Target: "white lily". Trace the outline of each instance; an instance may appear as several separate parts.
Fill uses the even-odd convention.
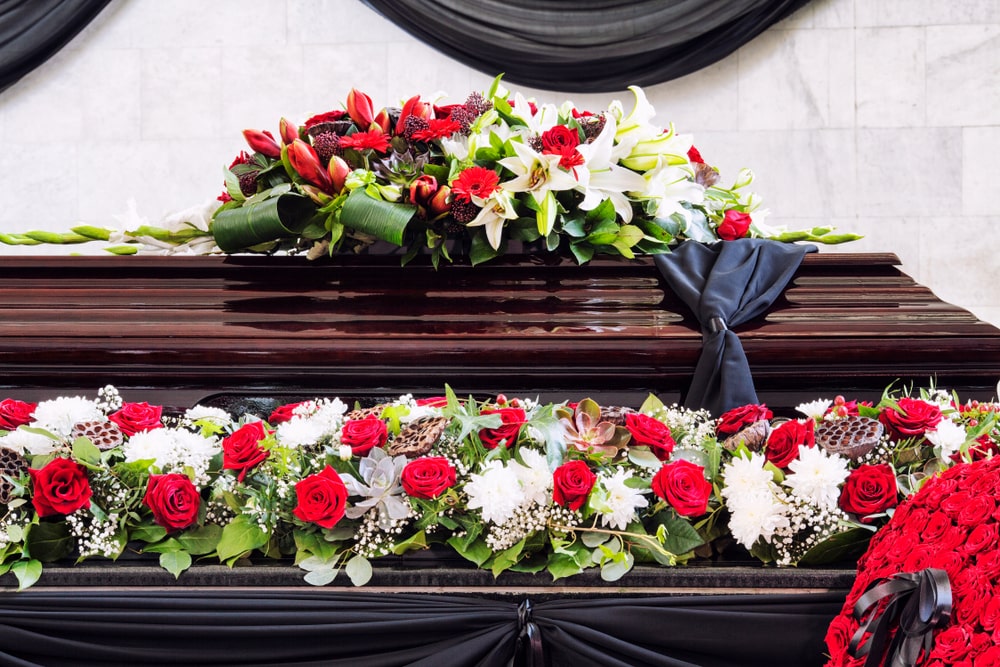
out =
[[[689,212],[681,205],[685,202],[696,205],[701,204],[704,199],[705,191],[703,187],[694,181],[689,168],[662,163],[658,167],[645,174],[646,188],[644,192],[632,193],[642,199],[651,199],[656,201],[657,207],[655,216],[659,218],[666,218],[676,213],[680,214],[685,220],[689,220]]]
[[[515,209],[513,197],[499,187],[489,198],[483,199],[476,197],[471,198],[475,204],[482,207],[476,218],[467,224],[467,227],[484,226],[490,244],[494,250],[498,250],[502,239],[503,228],[506,221],[516,219],[518,215]]]
[[[579,205],[582,210],[592,210],[604,201],[610,199],[619,217],[626,223],[631,221],[633,213],[630,201],[625,192],[646,190],[646,182],[642,175],[618,165],[613,157],[614,139],[616,132],[616,120],[609,115],[606,119],[605,127],[592,143],[579,145],[577,149],[585,159],[585,163],[590,172],[588,184],[579,188],[584,194],[584,199]]]
[[[538,230],[541,235],[546,236],[553,230],[558,206],[553,192],[587,187],[589,180],[589,169],[585,166],[574,167],[572,171],[567,171],[560,166],[561,155],[540,154],[524,143],[512,141],[511,145],[516,155],[499,160],[504,167],[516,174],[515,178],[500,185],[509,192],[528,192],[538,205],[537,218]]]
[[[532,113],[530,103],[519,91],[514,97],[514,103],[511,115],[523,121],[531,134],[539,135],[559,123],[559,110],[554,104],[547,104],[537,105],[536,113]]]

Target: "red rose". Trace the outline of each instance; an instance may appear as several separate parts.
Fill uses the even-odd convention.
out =
[[[29,403],[14,399],[8,398],[0,401],[0,429],[12,431],[23,425],[30,423],[32,418],[32,414],[38,404],[34,403]]]
[[[353,455],[363,456],[376,447],[381,447],[387,442],[388,436],[387,426],[384,421],[373,415],[371,415],[363,419],[357,420],[349,420],[344,423],[341,433],[341,441],[343,445],[351,446]]]
[[[896,479],[892,468],[887,463],[878,465],[861,465],[850,473],[841,492],[838,505],[846,512],[857,515],[862,523],[870,523],[866,516],[882,512],[897,505],[897,492]]]
[[[478,435],[483,445],[489,449],[495,449],[502,441],[506,440],[506,447],[510,449],[515,443],[521,427],[526,421],[526,415],[525,410],[518,408],[483,409],[480,414],[498,414],[503,422],[501,427],[489,429],[481,429]]]
[[[324,528],[332,528],[344,516],[348,492],[342,480],[332,467],[326,466],[322,472],[308,476],[295,484],[297,505],[293,511],[294,515],[303,521],[314,523]]]
[[[274,410],[268,418],[268,422],[272,425],[276,425],[290,421],[295,416],[294,411],[300,406],[307,402],[297,402],[280,406]]]
[[[679,515],[689,517],[700,516],[706,512],[708,501],[712,493],[712,484],[706,480],[703,467],[684,460],[679,460],[662,466],[652,479],[651,488],[656,495],[670,504]]]
[[[578,510],[585,504],[597,478],[584,461],[578,460],[572,460],[558,467],[553,473],[553,499],[556,504],[574,511]]]
[[[996,503],[991,495],[974,495],[970,500],[959,512],[956,519],[958,524],[964,526],[975,526],[981,524],[992,517],[997,508]]]
[[[687,154],[689,161],[693,163],[704,164],[704,161],[700,153],[696,147],[692,145]]]
[[[1000,645],[996,645],[994,644],[985,649],[983,652],[976,656],[973,663],[974,667],[1000,667]]]
[[[124,403],[121,409],[109,415],[108,419],[118,425],[123,434],[130,437],[141,431],[147,431],[163,427],[161,420],[163,407],[159,406],[152,406],[145,402],[140,403]]]
[[[717,228],[718,237],[724,240],[735,240],[746,236],[752,221],[749,214],[730,209],[725,212],[724,218]]]
[[[879,415],[879,419],[895,439],[922,437],[927,429],[932,429],[938,425],[942,418],[941,410],[937,405],[918,399],[903,397],[897,401],[898,410],[890,406],[883,408]]]
[[[948,664],[962,660],[968,653],[970,649],[970,637],[968,632],[964,627],[952,625],[934,636],[934,647],[929,657],[939,659]]]
[[[722,415],[717,426],[717,434],[721,437],[729,436],[738,432],[743,428],[757,422],[770,420],[773,416],[772,411],[762,404],[751,404],[732,409]]]
[[[85,469],[79,464],[66,458],[56,458],[38,470],[29,468],[28,472],[32,481],[32,503],[39,517],[61,514],[69,514],[81,508],[89,507],[92,493]]]
[[[766,443],[765,455],[768,460],[777,467],[784,469],[798,456],[799,446],[813,447],[815,443],[815,425],[813,419],[803,422],[794,420],[783,423],[770,432]]]
[[[223,468],[239,471],[238,480],[242,482],[249,471],[268,458],[269,451],[260,446],[260,442],[268,437],[269,433],[262,422],[254,421],[243,426],[222,441],[223,455]]]
[[[406,493],[412,497],[430,499],[437,498],[456,483],[456,471],[449,461],[443,457],[425,457],[415,459],[407,463],[402,472],[400,478],[401,483]]]
[[[155,523],[165,528],[170,532],[182,530],[192,525],[197,521],[201,498],[198,490],[185,474],[171,473],[172,474],[150,475],[143,503],[152,511]]]
[[[574,149],[580,144],[579,134],[578,130],[572,129],[564,125],[556,125],[542,133],[541,138],[542,148],[542,152],[546,154],[561,154],[565,151]]]
[[[648,446],[658,459],[664,461],[668,459],[676,444],[667,425],[657,419],[641,413],[627,413],[626,418],[626,428],[631,434],[635,444]]]

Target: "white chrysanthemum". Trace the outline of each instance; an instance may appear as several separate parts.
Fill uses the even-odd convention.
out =
[[[968,437],[967,433],[964,427],[949,419],[942,419],[934,430],[929,430],[925,432],[926,438],[936,447],[940,448],[940,458],[947,459],[959,452],[962,445],[967,441]]]
[[[740,502],[738,506],[730,507],[729,527],[734,539],[747,548],[751,548],[761,537],[769,541],[774,534],[776,530],[789,527],[789,520],[785,513],[785,506],[776,499],[770,492],[760,489],[755,492],[749,493],[740,497]]]
[[[471,509],[480,509],[484,521],[500,524],[508,520],[525,500],[522,489],[516,474],[510,467],[504,467],[501,462],[494,460],[484,466],[481,473],[470,475],[470,480],[463,489],[468,497],[467,507]]]
[[[648,506],[648,501],[642,494],[641,490],[626,486],[626,480],[631,477],[631,471],[619,469],[612,476],[601,479],[601,484],[607,495],[605,499],[604,507],[598,508],[604,526],[623,531],[636,516],[636,509]]]
[[[509,465],[513,470],[521,485],[526,502],[542,505],[547,504],[551,496],[551,490],[553,482],[553,477],[544,455],[535,450],[527,449],[520,449],[520,456],[524,463],[524,465],[512,460]]]
[[[17,429],[0,438],[0,445],[6,448],[12,449],[22,454],[37,455],[43,455],[51,453],[60,446],[60,442],[43,435],[29,432],[21,429]]]
[[[773,483],[773,474],[764,468],[766,460],[763,454],[753,453],[750,458],[737,457],[732,459],[724,468],[723,473],[725,484],[721,491],[728,505],[736,504],[744,497],[756,493],[760,493],[770,488]]]
[[[121,448],[126,462],[132,462],[144,460],[155,460],[154,465],[161,469],[177,462],[175,442],[170,429],[161,428],[137,433],[128,439]]]
[[[807,418],[811,418],[818,422],[822,421],[827,411],[832,404],[832,401],[827,399],[818,399],[813,401],[801,404],[796,406],[796,410],[801,413]]]
[[[324,399],[316,403],[315,412],[311,415],[310,420],[325,434],[329,435],[340,431],[343,424],[343,416],[347,411],[347,406],[338,398],[330,400]]]
[[[276,438],[283,447],[296,448],[316,444],[326,433],[322,421],[311,418],[296,417],[280,424],[276,428]]]
[[[184,418],[191,421],[206,420],[222,426],[226,425],[232,422],[231,416],[223,409],[209,406],[197,405],[185,411]]]
[[[174,445],[178,460],[183,462],[194,461],[207,461],[213,457],[221,451],[221,444],[217,438],[207,438],[190,431],[174,429],[164,429],[169,431],[174,441]]]
[[[34,422],[32,425],[46,429],[58,435],[65,437],[69,436],[73,426],[78,422],[103,419],[104,415],[99,408],[95,401],[81,397],[61,397],[56,399],[39,402],[33,413]]]
[[[792,495],[821,506],[836,508],[839,495],[839,487],[849,475],[847,459],[835,454],[828,454],[820,448],[800,446],[798,457],[787,466],[791,472],[785,479],[785,483],[792,491]]]

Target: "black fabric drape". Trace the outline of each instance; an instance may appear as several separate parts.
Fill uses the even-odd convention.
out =
[[[571,3],[564,0],[362,0],[366,4],[421,41],[467,65],[490,75],[503,72],[507,80],[524,85],[560,91],[589,92],[619,91],[632,84],[646,86],[677,78],[719,61],[810,0],[579,0]]]
[[[447,596],[311,591],[306,592],[156,591],[30,591],[0,595],[0,664],[20,667],[41,666],[181,665],[318,667],[362,664],[368,667],[403,665],[459,667],[521,665],[705,667],[795,665],[802,667],[823,664],[823,639],[829,622],[841,609],[845,594],[677,596],[551,600],[526,605],[522,602]],[[534,623],[542,656],[518,650],[517,639],[528,622]]]
[[[807,252],[817,252],[816,246],[790,244],[767,240],[747,238],[708,244],[686,241],[671,253],[655,256],[654,261],[670,287],[693,311],[703,331],[703,349],[684,403],[690,409],[706,409],[716,417],[735,407],[758,402],[749,365],[739,338],[731,329],[763,314],[782,293]]]
[[[0,0],[0,92],[5,90],[51,57],[75,36],[109,4],[110,0]]]

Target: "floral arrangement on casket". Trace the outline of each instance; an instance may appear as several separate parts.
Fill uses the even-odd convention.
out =
[[[498,76],[489,91],[469,95],[463,103],[440,104],[412,96],[399,107],[376,108],[368,95],[351,89],[343,108],[315,115],[299,126],[282,118],[277,135],[261,130],[243,131],[252,153],[241,152],[225,172],[225,190],[213,207],[173,215],[160,226],[147,225],[134,211],[127,219],[125,231],[81,225],[68,233],[34,232],[0,235],[0,242],[13,244],[111,242],[110,252],[129,255],[143,249],[173,252],[305,251],[313,258],[340,251],[360,251],[380,240],[405,249],[403,264],[422,251],[429,253],[435,268],[458,247],[475,265],[505,253],[511,240],[569,253],[581,264],[599,253],[624,257],[665,252],[685,238],[704,243],[748,237],[838,243],[859,238],[852,234],[836,234],[828,227],[793,232],[766,224],[760,197],[747,189],[754,175],[743,169],[730,187],[721,184],[719,171],[705,163],[690,137],[653,123],[654,110],[639,87],[631,87],[636,102],[627,114],[618,100],[596,113],[576,108],[572,103],[539,105],[502,87]]]
[[[605,580],[617,580],[639,562],[669,566],[709,556],[734,538],[760,560],[779,564],[818,563],[841,557],[864,544],[902,498],[957,461],[988,457],[1000,450],[1000,403],[964,403],[939,389],[901,396],[889,393],[874,407],[839,398],[802,404],[803,419],[776,419],[764,405],[742,406],[716,419],[649,398],[639,409],[599,405],[588,398],[575,403],[542,404],[525,398],[461,399],[448,388],[443,396],[418,400],[409,395],[379,406],[351,408],[338,399],[316,399],[277,407],[265,420],[200,405],[172,417],[150,403],[125,402],[112,386],[92,398],[64,397],[33,403],[5,398],[0,405],[0,574],[12,571],[23,588],[38,580],[44,562],[95,557],[115,559],[127,550],[158,554],[160,564],[177,577],[197,559],[233,565],[252,556],[294,559],[310,584],[327,585],[343,569],[354,584],[363,585],[372,575],[371,559],[438,545],[497,575],[507,570],[548,573],[556,580],[596,566]]]

